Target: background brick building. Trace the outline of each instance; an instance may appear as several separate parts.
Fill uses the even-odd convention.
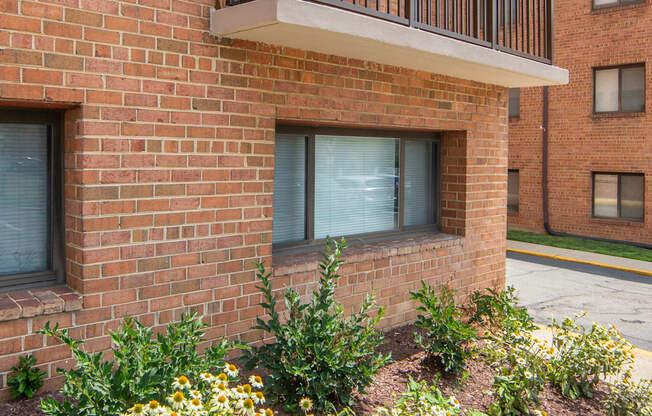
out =
[[[649,87],[652,83],[652,35],[652,4],[648,1],[631,2],[617,1],[568,0],[555,3],[555,63],[570,70],[570,85],[549,87],[548,203],[550,228],[555,231],[586,236],[652,244],[652,95]],[[544,231],[542,180],[543,88],[525,88],[520,90],[520,114],[509,118],[509,169],[518,173],[518,212],[508,212],[509,228]],[[598,74],[598,103],[594,97],[595,85],[594,74],[604,70],[611,71],[616,85],[618,78],[617,67],[621,67],[621,95],[633,92],[642,99],[643,107],[618,108],[600,105],[601,98],[608,98],[609,81]],[[616,190],[619,175],[621,182],[621,197]],[[634,211],[627,211],[627,206],[638,206]],[[632,67],[639,73],[632,78]],[[598,205],[594,212],[594,196]],[[598,184],[594,193],[594,179]],[[616,206],[622,204],[620,214]],[[605,200],[610,207],[605,210]]]
[[[315,251],[298,255],[272,252],[275,135],[278,127],[288,125],[341,127],[425,134],[436,142],[440,153],[436,228],[357,244],[348,249],[338,296],[348,309],[357,305],[365,294],[373,290],[388,312],[381,325],[388,328],[414,319],[409,293],[422,279],[433,285],[448,282],[463,295],[478,288],[504,285],[507,142],[507,89],[502,86],[334,55],[249,41],[220,39],[209,34],[209,16],[214,0],[56,0],[50,1],[0,0],[0,145],[16,156],[2,161],[21,174],[3,175],[1,201],[16,201],[0,213],[16,217],[3,224],[3,254],[12,254],[27,236],[15,225],[33,216],[20,208],[25,195],[37,195],[50,219],[45,271],[17,276],[15,270],[40,271],[31,261],[14,264],[8,255],[0,272],[0,389],[5,396],[8,371],[22,353],[31,352],[52,378],[56,368],[73,365],[67,348],[37,333],[47,321],[57,322],[94,352],[110,347],[109,334],[127,314],[159,329],[185,312],[198,311],[209,324],[208,343],[225,335],[251,342],[260,341],[262,334],[250,329],[260,310],[253,263],[261,259],[275,266],[275,287],[293,286],[302,294],[316,286],[318,268]],[[503,60],[568,77],[564,70],[501,54]],[[540,85],[546,82],[523,76],[520,84]],[[35,142],[34,157],[20,151]],[[22,123],[44,127],[30,132]],[[37,185],[49,190],[47,194],[35,192]],[[45,388],[58,383],[54,377]]]

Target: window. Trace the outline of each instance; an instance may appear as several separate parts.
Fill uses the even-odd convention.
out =
[[[0,290],[10,290],[60,282],[63,278],[63,261],[61,215],[61,153],[59,143],[59,115],[55,113],[28,111],[17,111],[3,109],[0,113],[0,194]]]
[[[645,111],[645,66],[641,64],[610,68],[594,69],[594,108],[596,113],[605,112],[640,112]]]
[[[520,116],[520,89],[516,88],[509,88],[509,103],[508,105],[509,117],[516,117]]]
[[[282,245],[319,240],[329,236],[358,235],[405,230],[414,227],[435,225],[437,216],[437,141],[432,134],[419,135],[373,131],[354,131],[337,129],[280,128],[276,135],[275,154],[273,243]]]
[[[644,217],[644,176],[641,174],[633,174],[593,173],[593,216],[598,217],[629,219],[642,221]]]
[[[507,208],[509,212],[517,213],[519,209],[519,170],[508,170],[508,193]]]
[[[597,9],[598,8],[614,7],[614,6],[645,2],[645,0],[593,0],[593,7]]]

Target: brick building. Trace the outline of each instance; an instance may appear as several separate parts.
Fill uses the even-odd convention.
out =
[[[6,375],[21,353],[33,353],[56,385],[55,368],[71,365],[68,349],[36,333],[48,321],[58,322],[93,351],[110,347],[109,333],[128,314],[159,328],[188,311],[198,311],[210,324],[209,341],[227,335],[255,343],[262,335],[250,329],[255,317],[261,313],[252,262],[263,259],[274,266],[276,287],[292,285],[303,294],[317,283],[317,252],[325,235],[353,234],[337,296],[349,308],[356,306],[365,294],[375,289],[379,302],[389,308],[383,327],[396,326],[415,318],[408,292],[422,279],[434,285],[447,281],[464,294],[481,287],[504,285],[507,157],[507,88],[567,83],[568,72],[549,63],[550,44],[537,26],[540,44],[527,55],[516,56],[519,47],[492,40],[491,21],[470,19],[480,11],[468,11],[465,25],[446,16],[433,34],[431,19],[416,19],[414,8],[375,5],[373,10],[343,2],[337,7],[298,0],[260,0],[216,10],[213,0],[0,0],[0,337],[0,388],[6,396]],[[550,23],[543,0],[539,18]]]
[[[652,245],[652,95],[649,91],[652,84],[652,38],[649,31],[652,26],[652,4],[648,1],[586,0],[568,0],[555,4],[555,63],[570,70],[570,83],[566,86],[548,87],[548,139],[547,152],[548,226],[553,231],[586,236]],[[543,177],[543,88],[520,89],[520,111],[515,91],[509,126],[509,167],[512,184],[508,222],[510,228],[544,232]]]

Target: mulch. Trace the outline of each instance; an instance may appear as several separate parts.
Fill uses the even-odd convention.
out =
[[[373,416],[378,407],[388,405],[406,389],[410,377],[418,381],[424,380],[430,383],[436,379],[440,388],[445,395],[454,395],[464,408],[486,411],[493,400],[489,394],[495,371],[480,358],[469,360],[466,369],[468,376],[465,380],[458,378],[441,376],[442,372],[434,362],[427,357],[413,339],[413,332],[418,329],[411,324],[389,331],[385,335],[386,343],[379,348],[384,353],[391,351],[394,362],[382,368],[374,378],[374,383],[366,389],[365,394],[355,393],[354,399],[356,404],[353,409],[358,416]],[[561,396],[554,387],[550,386],[540,394],[541,408],[551,416],[602,416],[606,414],[599,404],[606,392],[606,386],[600,385],[595,398],[572,400]],[[0,416],[43,416],[39,406],[41,397],[63,397],[60,393],[46,392],[28,400],[16,400],[0,403]]]

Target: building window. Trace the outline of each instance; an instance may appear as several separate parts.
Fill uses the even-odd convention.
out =
[[[646,0],[593,0],[593,5],[594,9],[612,7],[622,5],[632,4],[637,3],[642,3]]]
[[[594,108],[596,113],[609,112],[640,112],[645,111],[645,64],[639,64],[617,67],[594,69],[594,100],[595,104]]]
[[[641,174],[619,173],[593,173],[593,215],[596,217],[628,219],[633,220],[642,221],[644,217],[644,176]]]
[[[3,109],[0,113],[0,194],[0,290],[4,291],[62,282],[63,276],[63,259],[61,223],[61,153],[59,143],[59,115],[55,113],[28,111],[18,111]]]
[[[509,117],[516,117],[520,116],[520,89],[516,88],[509,88]]]
[[[517,213],[519,209],[519,170],[508,170],[508,194],[507,207],[509,212]]]
[[[328,236],[332,237],[402,231],[416,227],[434,227],[437,219],[438,140],[431,134],[419,135],[370,131],[352,131],[340,129],[286,129],[277,131],[275,146],[273,243],[282,245],[323,239]]]

